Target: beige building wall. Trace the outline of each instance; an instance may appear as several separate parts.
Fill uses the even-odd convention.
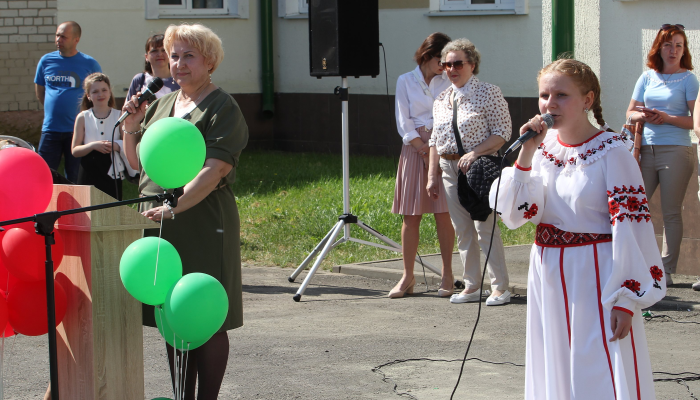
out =
[[[507,96],[536,96],[535,75],[540,66],[539,60],[531,54],[540,54],[541,32],[541,6],[538,0],[529,0],[529,15],[438,17],[428,17],[428,1],[421,0],[401,2],[384,0],[380,4],[380,40],[386,48],[389,86],[389,92],[393,94],[397,77],[415,67],[412,55],[425,37],[434,31],[442,31],[453,37],[467,37],[477,45],[483,55],[481,79],[500,86]],[[180,19],[145,20],[145,0],[125,0],[118,2],[103,0],[59,0],[58,21],[73,19],[82,25],[84,34],[78,49],[96,58],[118,91],[128,86],[133,76],[142,70],[145,39],[151,34],[163,31],[170,23],[180,23]],[[258,2],[250,0],[249,19],[188,19],[187,22],[201,22],[210,27],[222,37],[226,54],[224,62],[213,76],[214,82],[233,93],[261,93],[260,36],[260,7]],[[340,82],[339,78],[318,80],[309,76],[308,19],[280,19],[275,12],[273,19],[275,55],[275,91],[279,93],[330,93]],[[386,94],[383,59],[382,58],[381,75],[374,79],[367,77],[348,79],[352,94]],[[275,1],[272,9],[278,9]]]
[[[150,35],[164,32],[168,25],[179,23],[184,19],[170,19],[146,20],[145,15],[145,0],[59,0],[57,16],[58,21],[74,20],[80,24],[83,30],[83,35],[79,46],[79,50],[94,57],[100,64],[103,70],[111,79],[116,97],[124,97],[134,75],[142,72],[144,64],[145,42]],[[186,19],[187,22],[200,22],[210,27],[222,38],[225,52],[225,59],[212,76],[213,82],[232,93],[259,93],[261,90],[259,6],[257,1],[251,0],[249,19],[216,18],[206,19]]]

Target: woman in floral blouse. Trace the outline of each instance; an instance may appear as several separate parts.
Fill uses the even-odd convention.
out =
[[[468,39],[457,39],[447,44],[442,51],[442,63],[452,84],[436,98],[433,108],[433,131],[429,142],[430,156],[427,191],[434,200],[446,195],[450,215],[458,240],[458,247],[464,270],[465,289],[462,293],[453,295],[450,301],[454,303],[479,302],[481,298],[479,291],[482,279],[481,275],[479,246],[485,254],[489,251],[489,244],[492,233],[494,213],[484,221],[474,221],[459,201],[457,191],[458,169],[465,173],[479,156],[495,154],[510,138],[512,125],[507,103],[498,87],[479,80],[476,76],[479,71],[480,53]],[[510,302],[509,282],[500,230],[496,225],[488,267],[491,284],[491,295],[485,305],[501,305]],[[452,125],[454,108],[456,109],[458,130],[465,153],[460,159]],[[439,179],[444,183],[445,193],[440,193]]]

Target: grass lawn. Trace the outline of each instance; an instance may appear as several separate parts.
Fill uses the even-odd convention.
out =
[[[233,189],[236,195],[241,221],[242,261],[255,264],[297,267],[332,227],[343,210],[342,185],[342,159],[339,154],[291,153],[268,151],[243,151]],[[400,244],[401,216],[390,213],[393,197],[397,158],[360,156],[350,156],[350,210],[365,223]],[[400,257],[398,253],[350,242],[334,248],[322,265],[328,269],[333,265]],[[423,254],[438,253],[439,249],[434,219],[428,214],[421,225],[419,253]],[[529,223],[519,229],[510,231],[501,224],[502,236],[505,245],[533,243],[535,226]],[[124,182],[125,199],[137,196],[137,186]],[[354,225],[351,234],[358,239],[377,241]]]

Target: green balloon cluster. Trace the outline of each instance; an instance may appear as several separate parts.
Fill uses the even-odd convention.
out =
[[[140,144],[139,156],[145,172],[153,182],[166,189],[178,188],[190,182],[201,171],[205,161],[206,147],[203,136],[197,127],[190,122],[181,118],[169,117],[158,120],[150,125],[144,134]]]
[[[144,303],[156,306],[155,311],[156,324],[160,333],[168,344],[180,350],[192,350],[206,343],[222,326],[228,313],[229,303],[225,289],[217,279],[209,275],[201,273],[192,273],[182,276],[182,262],[174,246],[165,240],[155,237],[146,237],[133,242],[123,253],[120,263],[120,273],[122,281],[127,291],[138,300]],[[157,276],[154,283],[156,271],[156,258],[158,258]]]
[[[125,288],[132,296],[143,303],[151,305],[160,305],[164,303],[167,294],[170,289],[182,276],[182,263],[179,255],[174,246],[165,240],[157,237],[146,237],[133,242],[124,252],[120,261],[120,275]]]

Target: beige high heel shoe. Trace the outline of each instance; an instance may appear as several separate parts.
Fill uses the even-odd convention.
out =
[[[401,289],[398,284],[389,292],[388,297],[391,298],[399,298],[404,297],[405,294],[413,294],[413,290],[415,285],[415,277],[414,277],[411,282],[406,289],[402,290]]]

